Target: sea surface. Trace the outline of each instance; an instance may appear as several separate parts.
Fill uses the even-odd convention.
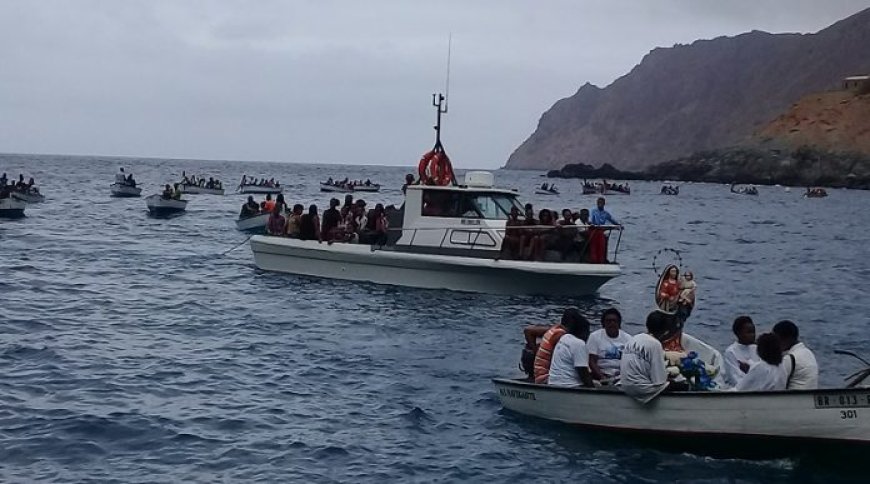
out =
[[[246,236],[233,225],[244,196],[191,196],[186,214],[172,219],[149,218],[143,199],[110,199],[109,186],[120,166],[132,171],[147,195],[186,172],[221,178],[231,192],[243,174],[278,178],[285,186],[288,203],[327,203],[329,195],[318,192],[318,182],[326,178],[367,178],[385,185],[383,192],[366,196],[367,201],[401,204],[401,179],[411,168],[0,154],[0,172],[34,177],[48,200],[26,208],[26,219],[0,222],[0,482],[522,482],[626,482],[643,481],[764,482],[794,480],[837,481],[867,477],[848,465],[830,465],[807,458],[771,460],[727,460],[659,450],[622,438],[604,441],[581,431],[504,412],[489,379],[517,375],[523,325],[553,323],[566,305],[577,305],[592,319],[612,305],[623,311],[626,331],[637,333],[653,304],[654,268],[674,259],[664,248],[675,248],[698,282],[698,303],[686,329],[723,349],[732,342],[731,323],[737,315],[750,314],[762,333],[780,319],[793,319],[820,361],[823,386],[837,386],[857,367],[855,360],[832,353],[841,347],[870,357],[870,236],[870,191],[830,190],[826,199],[802,199],[802,188],[760,187],[759,197],[731,195],[726,185],[683,184],[678,197],[658,195],[661,183],[632,182],[632,196],[608,196],[607,208],[625,227],[618,257],[625,274],[605,285],[596,298],[507,297],[404,288],[267,273],[255,268]],[[558,180],[561,197],[534,196],[534,187],[547,180],[536,172],[496,171],[497,185],[515,188],[538,208],[592,208],[595,196],[581,196],[579,181]]]

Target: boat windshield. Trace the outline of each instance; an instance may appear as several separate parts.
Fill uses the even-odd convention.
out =
[[[501,220],[506,220],[512,207],[517,207],[521,212],[523,208],[514,195],[502,193],[470,192],[455,192],[425,191],[423,200],[422,215],[429,216],[465,218],[477,218]]]
[[[504,194],[480,194],[471,196],[472,202],[482,218],[489,219],[507,220],[512,206],[516,206],[522,214],[523,207],[516,199],[516,197]]]

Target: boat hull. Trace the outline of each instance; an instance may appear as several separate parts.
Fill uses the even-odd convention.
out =
[[[255,236],[250,240],[256,266],[263,270],[337,279],[372,282],[391,285],[509,295],[537,295],[580,296],[594,294],[601,285],[620,274],[620,267],[615,264],[577,264],[499,260],[406,252],[383,249],[373,250],[373,246],[354,244],[330,244],[267,236]]]
[[[150,213],[155,216],[170,216],[186,211],[187,200],[173,199],[165,199],[160,196],[155,194],[145,198],[146,204]]]
[[[45,198],[44,195],[37,193],[24,193],[16,191],[11,192],[11,197],[20,201],[27,203],[39,203],[44,202]]]
[[[26,206],[26,202],[11,198],[6,198],[4,199],[0,199],[0,218],[5,218],[10,219],[21,218],[25,216],[24,211]]]
[[[283,187],[273,187],[253,185],[247,185],[240,187],[237,191],[242,194],[279,194],[283,192]]]
[[[769,439],[794,442],[819,441],[870,446],[870,388],[767,392],[682,392],[661,394],[646,406],[617,390],[563,388],[506,379],[494,379],[493,383],[504,408],[518,413],[587,428],[646,435],[694,437],[690,442],[698,444],[703,440],[696,437],[705,437],[762,440]]]
[[[112,196],[117,197],[137,197],[141,196],[142,187],[135,187],[127,185],[121,185],[114,182],[111,186],[111,192]]]
[[[540,195],[559,195],[559,192],[555,192],[546,190],[537,189],[535,192],[535,194]]]
[[[193,185],[180,185],[180,189],[181,193],[188,194],[194,194],[217,195],[224,195],[224,189],[218,189],[201,187]]]
[[[320,191],[330,193],[349,193],[353,192],[353,188],[338,186],[330,184],[322,183],[320,185]]]
[[[241,231],[265,233],[265,228],[270,215],[269,212],[237,220],[236,223],[237,229]]]

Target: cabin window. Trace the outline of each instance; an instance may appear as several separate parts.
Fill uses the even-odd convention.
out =
[[[496,243],[490,234],[481,230],[476,231],[464,230],[452,230],[450,236],[450,243],[456,245],[465,245],[483,247],[495,247]]]
[[[515,206],[522,211],[522,206],[513,195],[498,193],[483,193],[428,190],[423,192],[422,216],[461,218],[477,218],[501,220],[507,220],[511,207]]]

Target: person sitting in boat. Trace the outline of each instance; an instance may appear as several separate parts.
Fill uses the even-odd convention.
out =
[[[523,233],[521,229],[517,228],[525,224],[519,219],[520,211],[516,206],[512,206],[506,224],[505,234],[500,252],[499,258],[518,259],[521,253],[520,249],[523,237]]]
[[[27,188],[28,190],[32,188],[35,184],[35,179],[32,177],[30,177],[27,184]]]
[[[8,181],[7,175],[4,171],[2,174],[2,176],[0,176],[0,187],[4,187],[7,185]]]
[[[745,376],[753,364],[759,361],[759,356],[756,348],[756,331],[754,323],[749,316],[740,316],[735,319],[732,330],[736,337],[737,341],[733,343],[725,350],[724,357],[724,364],[725,368],[724,377],[725,383],[735,388]]]
[[[133,177],[132,172],[130,175],[129,173],[126,179],[126,184],[131,187],[136,187],[136,182],[134,178]]]
[[[569,307],[564,310],[559,323],[552,326],[536,325],[531,325],[524,328],[525,347],[524,355],[533,354],[534,358],[530,376],[536,384],[547,384],[548,382],[553,353],[558,342],[567,332],[567,327],[578,322],[583,316],[576,307]],[[528,364],[524,364],[529,374]]]
[[[338,199],[332,198],[329,204],[329,209],[325,210],[323,214],[322,221],[321,232],[323,240],[330,242],[337,241],[342,241],[344,238],[344,232],[340,227],[342,220],[341,214],[337,207],[338,207],[340,203]]]
[[[321,243],[323,240],[320,228],[320,219],[318,215],[318,207],[313,203],[309,208],[308,212],[301,217],[300,222],[300,231],[299,238],[302,240],[316,240]]]
[[[389,225],[384,207],[381,203],[377,203],[372,211],[367,216],[365,228],[360,239],[361,243],[381,246],[386,244]]]
[[[746,374],[735,387],[735,391],[780,391],[786,389],[787,375],[783,363],[783,355],[779,339],[771,332],[760,335],[757,341],[757,350],[759,361],[752,365]]]
[[[119,173],[116,173],[115,179],[115,183],[119,185],[125,185],[126,183],[126,176],[124,172],[124,168],[122,167],[121,166]]]
[[[601,320],[602,328],[595,331],[590,335],[587,341],[587,347],[589,354],[589,367],[593,378],[603,384],[613,383],[618,379],[620,372],[620,367],[623,349],[632,336],[621,329],[622,316],[616,308],[609,308],[602,313]]]
[[[359,242],[367,222],[366,216],[365,203],[363,200],[357,200],[344,215],[342,225],[345,231],[345,238],[350,242]],[[342,212],[346,211],[343,206]]]
[[[792,321],[784,320],[774,325],[772,331],[779,339],[782,351],[785,353],[783,365],[787,375],[787,390],[814,390],[818,388],[818,378],[819,368],[815,357],[812,351],[799,341],[799,329]]]
[[[688,385],[684,383],[669,382],[665,361],[665,353],[662,343],[668,332],[668,328],[672,324],[668,321],[674,319],[673,315],[658,310],[649,313],[646,319],[647,332],[635,335],[625,344],[620,365],[620,387],[628,395],[642,403],[647,403],[669,388],[676,390],[687,389]]]
[[[242,205],[239,217],[241,219],[252,217],[258,215],[260,211],[260,206],[255,202],[254,197],[249,195],[246,203]]]
[[[286,218],[282,215],[282,209],[276,204],[273,208],[267,221],[266,228],[267,234],[275,236],[283,236],[285,233]]]
[[[366,179],[365,183],[365,187],[366,185],[367,187],[372,185],[371,181],[369,180],[371,179]]]
[[[301,238],[301,227],[304,210],[304,206],[300,204],[295,204],[292,210],[286,218],[285,231],[285,236],[292,238]]]
[[[275,207],[279,209],[280,210],[282,214],[287,211],[288,207],[285,201],[284,197],[282,193],[280,193],[276,195],[275,202]]]
[[[261,204],[261,211],[265,213],[271,213],[275,205],[275,201],[272,199],[271,194],[266,194],[265,199]]]
[[[11,197],[12,189],[12,185],[0,184],[0,199],[4,199],[9,198]]]
[[[353,200],[353,194],[346,194],[344,198],[344,202],[341,208],[340,213],[342,220],[345,220],[350,212],[352,211],[354,205]]]
[[[182,192],[181,189],[180,184],[176,183],[174,185],[174,189],[172,195],[172,199],[176,200],[180,200],[182,196]]]
[[[593,387],[592,375],[589,368],[589,354],[586,343],[590,330],[590,322],[582,315],[577,318],[570,319],[564,324],[566,332],[555,345],[552,356],[548,379],[548,385],[571,387]]]
[[[533,259],[539,261],[543,261],[545,257],[545,251],[557,248],[559,235],[551,228],[546,227],[556,227],[556,222],[551,211],[547,209],[542,209],[539,213],[538,223],[539,227],[533,230],[529,241],[530,251]]]

